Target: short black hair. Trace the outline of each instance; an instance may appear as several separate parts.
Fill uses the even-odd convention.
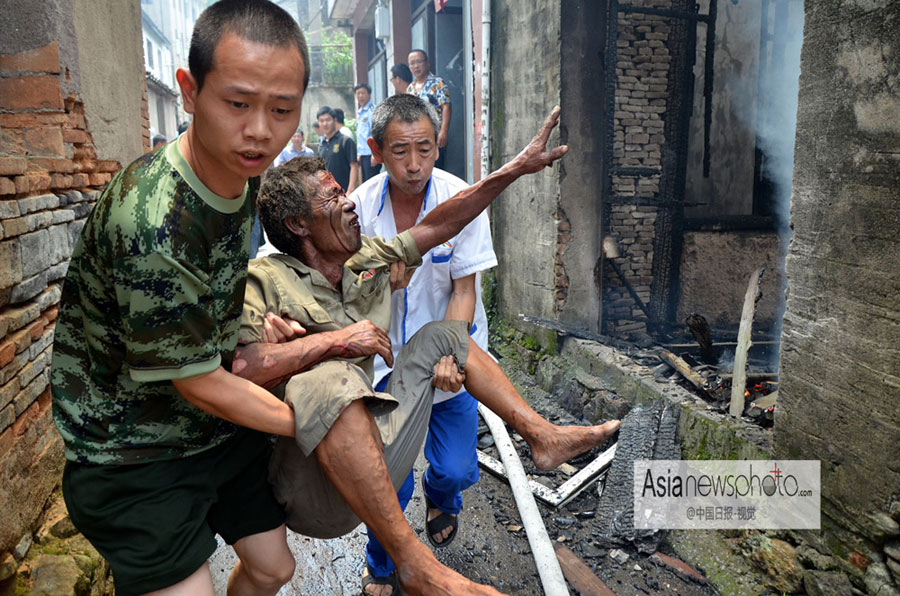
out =
[[[328,106],[323,106],[316,112],[316,119],[323,115],[329,115],[333,118],[335,118],[335,111]]]
[[[430,60],[426,51],[422,49],[412,49],[409,54],[417,53],[421,53],[427,63]]]
[[[397,120],[406,123],[416,123],[424,116],[430,120],[434,128],[435,141],[438,137],[439,127],[436,111],[428,104],[417,96],[410,94],[398,94],[389,97],[376,107],[371,116],[371,136],[375,141],[379,148],[383,148],[384,139],[387,127],[391,121]]]
[[[190,121],[184,121],[177,126],[177,134],[181,134],[186,131],[189,127],[190,123]]]
[[[341,108],[334,108],[333,110],[335,119],[338,123],[343,124],[345,119],[344,112]]]
[[[404,82],[411,83],[413,80],[413,76],[410,69],[407,64],[403,63],[399,63],[392,66],[390,70],[392,77],[400,77]]]
[[[289,215],[309,219],[312,215],[311,199],[315,196],[318,186],[309,179],[320,171],[327,171],[327,166],[321,157],[296,157],[269,171],[260,189],[257,201],[258,213],[267,238],[281,252],[295,257],[300,255],[300,239],[285,225],[284,221]]]
[[[153,137],[152,141],[152,145],[154,148],[157,144],[162,143],[166,143],[167,141],[166,137],[162,135],[158,134]]]
[[[353,89],[354,93],[359,89],[365,89],[371,96],[371,88],[368,84],[364,83],[361,83],[356,85]]]
[[[197,82],[198,92],[202,87],[206,76],[213,68],[214,51],[221,40],[227,33],[232,33],[246,40],[274,47],[283,47],[296,46],[301,56],[305,70],[303,83],[305,91],[308,85],[310,76],[310,63],[308,49],[303,35],[295,20],[284,10],[268,0],[220,0],[203,11],[194,25],[189,52],[189,70]]]

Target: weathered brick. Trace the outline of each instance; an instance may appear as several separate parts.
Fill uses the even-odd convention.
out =
[[[0,432],[8,428],[12,425],[16,418],[14,410],[14,406],[11,404],[2,409],[0,412]]]
[[[74,246],[80,235],[85,223],[85,219],[76,219],[76,220],[68,224],[68,230],[69,236],[70,246]]]
[[[113,173],[117,172],[121,169],[121,165],[118,161],[110,160],[103,160],[98,162],[97,167],[97,171],[104,173]]]
[[[45,329],[43,336],[29,347],[29,355],[32,360],[36,358],[41,352],[46,352],[49,360],[52,351],[51,347],[54,334],[54,329],[52,326]]]
[[[13,361],[4,367],[0,369],[0,384],[5,384],[15,377],[18,373],[30,360],[28,350],[18,354],[17,354]]]
[[[74,170],[74,165],[72,161],[68,159],[58,158],[34,157],[29,159],[29,168],[40,168],[47,172],[56,173],[72,173]]]
[[[16,194],[23,194],[28,192],[30,188],[30,182],[27,176],[21,175],[23,176],[17,176],[13,179],[15,187]]]
[[[0,127],[7,128],[22,128],[46,126],[54,126],[66,125],[68,121],[67,113],[60,111],[53,111],[51,112],[37,112],[10,114],[0,114]]]
[[[86,129],[86,123],[85,118],[83,114],[74,112],[70,112],[68,115],[68,124],[71,128],[82,129]]]
[[[0,97],[4,97],[4,108],[10,110],[60,109],[64,107],[58,75],[40,75],[38,76],[24,76],[0,79]]]
[[[72,186],[76,188],[80,188],[88,186],[90,183],[90,179],[88,174],[84,173],[77,173],[73,175]]]
[[[15,332],[11,333],[7,336],[8,340],[15,345],[15,353],[19,354],[26,350],[31,346],[33,342],[30,331],[30,327],[26,325],[26,327]]]
[[[64,129],[62,133],[63,135],[63,140],[68,143],[83,144],[92,142],[91,141],[89,134],[82,130],[74,129]]]
[[[49,175],[43,174],[30,174],[23,177],[27,179],[27,187],[30,192],[50,190],[51,179]],[[18,180],[19,177],[15,178]]]
[[[13,400],[13,404],[15,411],[17,417],[23,413],[38,397],[47,387],[49,383],[48,375],[42,373],[34,378]]]
[[[110,173],[90,173],[90,184],[93,186],[104,186],[110,181],[111,177]]]
[[[62,129],[58,127],[39,127],[24,129],[23,135],[24,149],[31,154],[38,155],[46,155],[65,156],[64,134]]]
[[[65,260],[47,269],[46,274],[46,278],[48,282],[56,281],[65,277],[67,270],[68,264],[68,260]]]
[[[59,204],[58,196],[51,194],[43,194],[41,195],[23,198],[17,201],[19,210],[21,215],[26,215],[26,214],[47,209],[55,208]]]
[[[59,46],[56,40],[42,47],[18,53],[0,55],[0,70],[11,72],[60,73]]]
[[[21,389],[25,389],[32,380],[44,372],[49,362],[47,354],[41,353],[27,364],[22,369],[17,376]]]
[[[14,342],[8,339],[1,344],[0,345],[0,368],[4,367],[11,362],[12,362],[16,354],[16,346]]]
[[[51,179],[51,188],[56,189],[67,189],[73,186],[73,176],[66,174],[60,174],[52,174]]]
[[[98,162],[94,159],[85,158],[81,160],[76,160],[74,163],[74,173],[90,173],[96,171]]]
[[[13,179],[6,177],[0,177],[0,196],[13,195],[16,193],[15,186]]]
[[[0,175],[5,176],[12,176],[24,174],[28,167],[28,162],[25,158],[19,157],[0,157]]]
[[[19,391],[19,384],[15,378],[14,380],[0,386],[0,408],[3,408],[11,402]]]
[[[46,249],[50,254],[50,264],[54,265],[67,259],[71,256],[70,243],[67,224],[60,224],[48,228],[49,238],[49,245]]]
[[[14,238],[0,242],[0,270],[0,288],[6,288],[11,287],[20,282],[23,278],[21,256],[21,249],[18,239]],[[0,334],[1,337],[5,332]]]
[[[89,143],[85,144],[79,144],[73,148],[72,158],[76,161],[91,161],[96,162],[97,158],[94,146]]]
[[[59,302],[61,295],[61,289],[59,284],[53,284],[39,296],[36,301],[37,303],[39,313],[45,311]]]
[[[17,304],[32,299],[46,289],[48,284],[48,271],[42,271],[35,275],[25,280],[13,287],[10,296],[10,303]]]
[[[52,225],[69,222],[74,220],[74,214],[72,210],[65,208],[57,209],[50,212],[51,219],[50,224]]]

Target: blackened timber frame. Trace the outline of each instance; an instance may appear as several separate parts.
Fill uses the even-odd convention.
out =
[[[652,316],[647,324],[650,331],[674,320],[684,228],[684,203],[690,117],[693,107],[694,78],[693,68],[696,57],[697,27],[700,22],[706,25],[706,51],[704,85],[705,119],[704,144],[704,175],[709,173],[709,146],[717,0],[709,0],[708,14],[700,14],[698,5],[688,0],[672,0],[679,8],[663,8],[632,5],[615,0],[609,0],[609,13],[605,62],[606,86],[606,146],[604,154],[605,181],[604,186],[603,229],[611,230],[611,205],[656,206],[657,212],[654,229],[652,279],[649,309]],[[667,108],[664,123],[665,145],[659,167],[640,167],[616,166],[614,149],[616,128],[615,117],[616,112],[618,19],[619,13],[653,15],[672,19],[676,32],[682,34],[685,42],[681,52],[672,51],[672,39],[678,35],[670,35],[669,40],[671,59],[667,88]],[[659,175],[659,188],[654,198],[615,196],[613,180],[615,176],[651,177]],[[607,317],[603,315],[603,327],[605,331]]]

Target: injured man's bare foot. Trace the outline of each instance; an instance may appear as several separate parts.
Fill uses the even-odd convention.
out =
[[[525,437],[532,451],[532,458],[535,465],[539,470],[551,470],[568,460],[590,449],[607,441],[617,430],[621,423],[618,419],[600,425],[592,426],[557,426],[553,425],[539,433],[535,433],[534,438]]]

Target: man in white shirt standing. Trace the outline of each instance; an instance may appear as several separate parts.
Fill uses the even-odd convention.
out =
[[[362,234],[390,238],[414,226],[432,209],[468,186],[463,180],[434,167],[438,154],[438,120],[433,109],[416,96],[405,94],[389,97],[372,112],[370,147],[376,159],[384,164],[386,172],[371,178],[349,197],[356,203]],[[390,337],[394,354],[426,323],[437,320],[465,320],[471,324],[470,333],[480,347],[487,349],[487,324],[477,274],[497,265],[486,211],[470,223],[455,237],[425,254],[408,287],[393,294]],[[477,451],[477,401],[466,392],[454,393],[437,390],[424,451],[430,465],[422,480],[427,504],[426,533],[433,547],[446,547],[457,534],[457,517],[462,505],[461,491],[478,481]],[[371,532],[366,549],[368,570],[375,581],[368,580],[371,587],[388,585],[395,566]],[[404,510],[416,485],[411,473],[397,495]],[[390,370],[381,358],[377,358],[375,368],[376,387],[386,383]],[[450,387],[437,377],[435,387]]]

